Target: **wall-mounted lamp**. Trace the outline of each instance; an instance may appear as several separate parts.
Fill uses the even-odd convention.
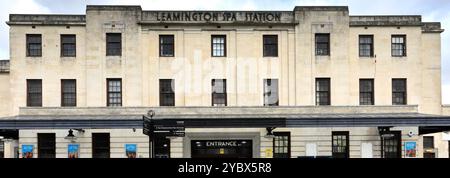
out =
[[[273,133],[273,129],[274,131],[275,127],[267,127],[266,129],[267,131],[267,135],[266,133],[265,138],[274,138],[275,137]]]
[[[83,129],[70,129],[68,132],[68,134],[65,138],[65,139],[73,142],[76,141],[77,137],[73,134],[73,130],[75,130],[79,133],[83,133],[86,131]]]
[[[76,140],[76,138],[74,134],[73,135],[73,130],[71,129],[68,131],[68,135],[64,138],[67,140],[72,141],[72,142]]]

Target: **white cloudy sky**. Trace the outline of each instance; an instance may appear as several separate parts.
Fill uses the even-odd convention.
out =
[[[370,0],[372,1],[364,0],[11,0],[0,0],[0,21],[4,22],[8,20],[8,14],[15,13],[59,13],[84,14],[86,4],[93,4],[140,5],[146,10],[239,10],[292,10],[294,6],[309,5],[345,5],[349,6],[351,15],[423,15],[423,21],[441,21],[444,28],[450,31],[450,0]],[[442,55],[443,103],[450,104],[450,49],[450,32],[444,32],[442,35]],[[0,59],[9,59],[8,32],[8,26],[4,23],[0,23]]]

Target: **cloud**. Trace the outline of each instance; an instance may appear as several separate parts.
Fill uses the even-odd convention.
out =
[[[0,59],[8,59],[9,57],[9,27],[4,22],[8,21],[9,18],[9,14],[16,13],[32,14],[35,13],[49,13],[50,11],[49,9],[41,5],[35,1],[33,0],[15,0],[13,1],[8,1],[8,3],[3,3],[0,7],[0,19],[3,23],[0,23]]]

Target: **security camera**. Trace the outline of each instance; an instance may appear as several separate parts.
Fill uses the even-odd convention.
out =
[[[410,137],[414,136],[414,134],[411,130],[408,134],[409,138]]]

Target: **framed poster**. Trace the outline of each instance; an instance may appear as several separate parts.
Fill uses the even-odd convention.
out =
[[[410,158],[415,158],[416,156],[416,150],[417,146],[416,142],[405,142],[405,153],[406,153],[405,157]]]
[[[79,158],[79,144],[69,144],[68,147],[68,158]]]
[[[22,145],[22,158],[33,158],[33,155],[34,145]]]
[[[137,152],[137,145],[135,144],[126,144],[125,146],[126,154],[127,158],[136,158]]]

